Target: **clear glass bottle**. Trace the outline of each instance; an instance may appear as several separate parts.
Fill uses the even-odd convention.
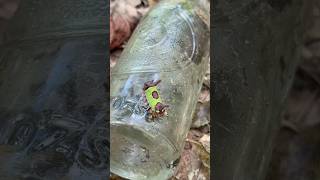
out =
[[[111,98],[110,104],[111,126],[111,154],[110,158],[111,172],[129,179],[166,179],[172,175],[174,162],[179,159],[180,153],[184,145],[185,139],[191,124],[192,116],[203,81],[203,77],[208,65],[210,44],[209,21],[209,7],[204,7],[201,1],[191,0],[163,0],[157,5],[142,19],[125,48],[111,74],[110,94]],[[157,91],[162,101],[150,100],[147,90],[151,87]],[[167,105],[170,107],[160,108],[154,107],[156,102],[161,102],[163,106]],[[162,81],[156,84],[158,80]]]

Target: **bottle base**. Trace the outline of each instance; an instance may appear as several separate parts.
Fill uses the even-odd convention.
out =
[[[141,180],[144,179],[156,180],[157,179],[166,179],[170,177],[173,173],[174,169],[172,169],[170,165],[170,161],[174,160],[174,155],[177,156],[176,148],[171,144],[164,138],[155,137],[151,135],[146,131],[133,125],[113,123],[111,123],[111,145],[110,168],[111,172],[118,175],[132,180],[137,179]]]

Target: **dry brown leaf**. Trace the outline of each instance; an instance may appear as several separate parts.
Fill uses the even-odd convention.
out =
[[[210,90],[204,87],[203,87],[199,96],[198,101],[199,102],[203,103],[211,101],[210,100]]]
[[[144,0],[114,0],[116,1],[111,1],[110,8],[110,50],[112,50],[119,47],[127,40],[128,40],[141,17],[147,13],[149,9],[149,7]]]
[[[201,162],[197,153],[194,149],[191,148],[191,149],[184,150],[181,156],[181,158],[175,174],[174,177],[179,180],[188,180],[190,175],[189,174],[191,173],[199,170],[201,166]],[[197,175],[196,173],[195,175]]]
[[[199,141],[208,153],[210,154],[210,135],[205,134],[206,135],[203,135],[202,139],[201,137]]]
[[[196,113],[194,115],[193,122],[191,127],[194,128],[198,128],[209,124],[210,122],[210,105],[208,102],[203,104],[201,103],[197,103],[196,109]]]
[[[205,87],[210,88],[210,59],[209,57],[209,61],[206,73],[205,74],[204,81],[203,82],[204,86],[207,86]]]
[[[122,51],[123,50],[120,49],[116,50],[110,54],[110,68],[112,69],[115,65],[120,56],[122,52]]]
[[[111,174],[109,178],[111,180],[125,180],[125,179],[112,173]]]
[[[196,141],[189,139],[186,140],[191,143],[193,143],[191,144],[195,146],[192,146],[195,150],[199,156],[199,157],[201,160],[203,164],[206,168],[210,168],[210,152],[208,152],[204,146],[200,143]]]
[[[131,27],[128,21],[121,16],[118,16],[114,17],[110,17],[110,50],[112,50],[118,47],[125,41],[129,38],[132,32],[131,31]]]

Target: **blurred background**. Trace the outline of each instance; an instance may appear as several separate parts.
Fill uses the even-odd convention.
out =
[[[320,0],[311,0],[305,2],[306,8],[303,21],[304,25],[304,29],[301,61],[296,71],[295,78],[292,87],[288,96],[288,101],[287,106],[283,113],[280,130],[276,138],[271,163],[268,172],[267,180],[316,180],[320,179],[320,93],[320,8]]]
[[[304,41],[302,45],[302,52],[301,63],[297,69],[294,82],[288,97],[288,103],[281,120],[281,127],[275,140],[275,145],[272,158],[268,172],[267,180],[315,180],[320,179],[320,72],[320,0],[309,0],[307,4],[307,10],[304,19],[305,26]],[[179,163],[177,172],[172,179],[191,180],[209,179],[210,169],[209,159],[210,147],[210,110],[210,72],[208,68],[201,95],[198,101],[197,111],[194,116],[194,121],[190,130],[186,144]],[[127,41],[135,27],[143,15],[147,13],[151,7],[157,4],[157,0],[112,0],[110,3],[110,67],[113,68]],[[7,23],[13,15],[18,6],[19,0],[0,0],[0,46],[3,41],[3,34]],[[112,176],[113,179],[122,179],[116,176]]]

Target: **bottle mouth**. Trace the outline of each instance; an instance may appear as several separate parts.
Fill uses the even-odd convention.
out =
[[[124,124],[111,123],[111,140],[110,145],[111,149],[110,156],[110,168],[111,172],[118,175],[132,180],[139,179],[139,180],[146,179],[166,179],[170,177],[173,173],[173,169],[169,165],[170,154],[172,154],[173,149],[171,144],[165,144],[165,141],[147,134],[146,131],[140,129],[130,125]]]

